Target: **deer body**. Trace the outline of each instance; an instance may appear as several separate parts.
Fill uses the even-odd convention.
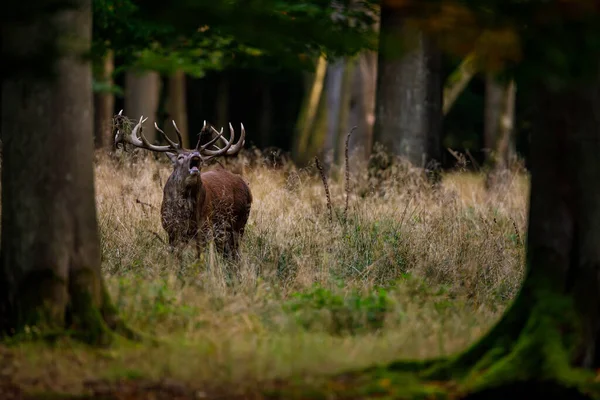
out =
[[[249,187],[241,177],[226,170],[222,169],[200,173],[195,183],[186,187],[182,191],[172,174],[165,186],[161,208],[162,225],[168,235],[170,247],[178,247],[195,240],[198,251],[211,240],[215,242],[217,249],[228,256],[237,251],[241,239],[249,216],[252,201],[252,197]]]
[[[174,143],[155,123],[155,127],[165,138],[170,145],[160,146],[150,144],[140,131],[141,125],[144,121],[143,116],[132,130],[130,135],[124,135],[119,128],[115,137],[115,144],[127,142],[141,148],[167,154],[173,165],[173,170],[164,187],[161,208],[161,223],[168,235],[170,247],[175,250],[195,241],[199,257],[202,249],[209,241],[213,240],[219,252],[228,257],[237,257],[239,245],[250,213],[252,198],[250,188],[241,177],[222,168],[200,173],[201,165],[213,157],[237,154],[243,146],[245,135],[243,124],[240,140],[233,146],[234,132],[230,123],[231,137],[229,141],[222,137],[223,129],[219,132],[205,124],[203,130],[211,128],[218,136],[202,146],[198,143],[195,149],[184,149],[180,132],[173,121],[180,143]],[[219,149],[214,143],[218,140],[224,141],[225,146]],[[215,146],[217,150],[211,150],[209,146]]]

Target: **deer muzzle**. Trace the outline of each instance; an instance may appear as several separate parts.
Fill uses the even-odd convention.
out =
[[[189,165],[189,171],[191,175],[195,175],[200,174],[200,171],[201,159],[199,155],[194,155],[190,158]]]

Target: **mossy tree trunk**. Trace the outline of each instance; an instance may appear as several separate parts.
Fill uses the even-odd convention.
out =
[[[91,38],[91,0],[78,0],[76,10],[58,12],[50,21],[39,17],[7,38],[16,46],[35,48],[44,35],[45,27],[49,22],[61,26],[65,33],[77,38],[71,54],[62,56],[54,62],[56,75],[51,80],[41,80],[35,76],[23,76],[2,82],[2,96],[12,100],[2,104],[3,167],[1,172],[2,186],[2,227],[0,257],[0,334],[17,335],[28,331],[45,335],[74,330],[86,342],[98,343],[110,338],[110,330],[123,328],[109,299],[100,271],[100,250],[94,196],[93,169],[93,139],[92,76],[90,64],[80,53],[89,50]]]
[[[600,113],[600,81],[593,87],[576,87],[557,92],[537,88],[534,103],[536,107],[531,151],[531,186],[527,243],[527,266],[525,279],[521,290],[514,302],[494,328],[471,348],[454,358],[421,364],[421,376],[428,379],[452,379],[462,384],[461,389],[467,393],[492,388],[505,387],[516,382],[554,382],[560,385],[595,390],[587,384],[594,383],[595,371],[600,365],[600,188]],[[415,364],[398,362],[391,369],[415,369]]]

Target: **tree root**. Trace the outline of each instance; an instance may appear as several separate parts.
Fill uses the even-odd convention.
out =
[[[518,393],[524,394],[526,389],[532,394],[548,393],[542,398],[600,399],[600,381],[595,380],[595,372],[577,367],[574,361],[581,347],[580,322],[570,297],[538,289],[534,291],[522,291],[508,311],[490,332],[465,352],[454,357],[420,361],[395,362],[384,367],[374,368],[342,375],[341,379],[365,386],[358,390],[363,393],[362,398],[384,394],[396,398],[411,398],[406,391],[401,390],[402,382],[411,380],[411,396],[415,394],[418,388],[413,382],[421,382],[423,395],[435,389],[444,398],[444,392],[452,398],[470,399],[499,399]],[[382,389],[372,382],[386,382],[387,388]]]

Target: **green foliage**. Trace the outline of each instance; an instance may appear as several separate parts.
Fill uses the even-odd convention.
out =
[[[175,69],[182,69],[189,74],[200,77],[207,69],[218,69],[234,61],[237,66],[246,66],[263,62],[295,67],[308,65],[313,55],[323,52],[333,56],[358,53],[364,47],[374,47],[374,33],[371,29],[373,21],[373,6],[369,0],[360,10],[343,5],[338,9],[331,8],[330,1],[317,0],[298,2],[290,0],[218,1],[198,1],[178,0],[169,2],[124,0],[94,0],[94,54],[101,55],[109,48],[115,49],[115,56],[121,58],[126,66],[133,65],[139,68],[150,68],[167,73]],[[340,17],[332,21],[334,13]]]
[[[168,320],[174,326],[186,326],[188,320],[200,314],[200,311],[194,307],[181,303],[178,299],[178,295],[169,285],[165,280],[158,280],[149,285],[145,285],[144,290],[140,292],[140,282],[136,279],[121,277],[118,282],[118,293],[116,297],[115,304],[119,310],[127,316],[127,320],[146,326],[155,326]]]
[[[304,328],[309,330],[325,324],[329,332],[335,335],[349,334],[354,335],[377,331],[383,328],[387,313],[390,311],[392,303],[388,293],[385,289],[380,288],[364,294],[355,290],[347,295],[336,293],[317,284],[307,291],[293,294],[292,299],[285,302],[282,306],[285,311],[294,316],[298,324]]]

